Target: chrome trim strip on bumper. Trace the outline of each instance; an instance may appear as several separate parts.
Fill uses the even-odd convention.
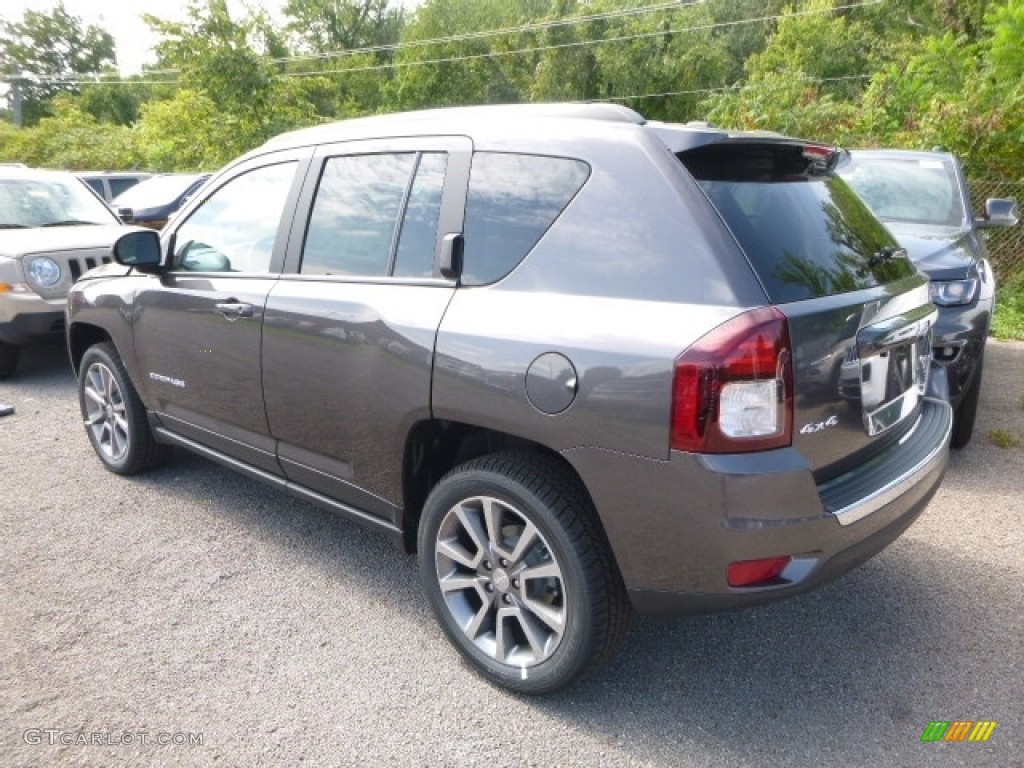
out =
[[[833,514],[841,525],[846,526],[854,523],[875,512],[900,496],[919,481],[920,477],[932,471],[936,466],[946,459],[949,449],[949,443],[952,430],[951,407],[947,402],[931,401],[950,411],[944,436],[938,446],[913,467],[903,474],[870,495],[852,504],[837,510]]]

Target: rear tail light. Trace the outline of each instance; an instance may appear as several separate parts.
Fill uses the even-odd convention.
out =
[[[675,362],[670,446],[676,450],[704,453],[726,453],[756,451],[791,445],[793,416],[793,379],[791,347],[787,320],[779,310],[769,307],[750,311],[736,317],[707,334],[680,356]]]
[[[767,558],[755,560],[733,562],[729,564],[726,578],[730,587],[744,587],[760,585],[775,581],[782,573],[792,560],[791,556],[780,556],[782,557]]]

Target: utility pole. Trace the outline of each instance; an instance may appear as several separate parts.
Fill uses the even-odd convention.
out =
[[[23,97],[22,86],[28,82],[28,80],[25,73],[20,71],[13,74],[10,80],[11,90],[11,97],[14,125],[19,128],[23,127]]]

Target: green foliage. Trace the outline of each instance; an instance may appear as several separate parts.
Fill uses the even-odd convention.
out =
[[[709,119],[718,124],[737,128],[770,130],[842,143],[851,135],[867,73],[876,57],[871,44],[876,38],[868,34],[863,25],[834,10],[838,3],[833,0],[811,0],[798,8],[788,7],[782,12],[789,17],[779,21],[763,52],[753,54],[746,60],[747,80],[740,87],[708,98],[705,103]]]
[[[281,40],[266,14],[249,14],[239,21],[232,19],[225,0],[192,1],[185,23],[168,22],[150,17],[147,21],[164,37],[157,47],[158,66],[178,69],[182,88],[173,98],[144,106],[139,127],[140,133],[159,146],[149,151],[157,167],[213,168],[255,147],[284,130],[316,121],[313,106],[306,98],[302,84],[280,78],[278,68],[268,51],[281,52]]]
[[[1014,433],[1000,429],[996,429],[989,432],[987,436],[990,442],[1000,448],[1008,450],[1016,447],[1020,444],[1020,440]]]
[[[997,338],[1003,340],[1017,339],[1024,340],[1024,273],[1018,273],[998,289],[996,305],[992,323],[992,334]]]
[[[53,101],[60,93],[78,93],[78,87],[72,82],[76,75],[99,72],[115,64],[115,50],[113,38],[109,33],[94,25],[84,25],[81,19],[68,13],[61,1],[49,12],[26,11],[20,22],[0,22],[0,71],[10,75],[20,72],[28,73],[28,80],[23,86],[23,115],[25,125],[34,125],[43,117],[50,114]]]
[[[300,41],[299,49],[320,53],[369,47],[393,45],[399,41],[404,19],[402,7],[390,7],[388,0],[288,0],[282,12],[290,19],[287,30]]]
[[[10,128],[0,132],[0,149],[6,161],[23,162],[31,166],[62,168],[72,170],[101,169],[119,169],[139,167],[142,159],[137,149],[132,129],[99,122],[79,107],[75,100],[67,96],[60,96],[51,104],[52,116],[42,118],[36,126],[19,130]]]

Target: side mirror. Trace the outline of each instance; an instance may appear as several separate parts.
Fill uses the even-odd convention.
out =
[[[135,268],[142,272],[153,274],[159,272],[162,259],[161,247],[159,234],[151,230],[142,230],[127,233],[119,237],[113,245],[112,254],[116,262],[122,265]]]
[[[1010,227],[1016,225],[1019,219],[1017,205],[1015,201],[1011,199],[992,198],[987,200],[985,204],[985,217],[976,221],[976,226],[981,229]]]
[[[134,214],[132,208],[125,207],[121,207],[116,210],[117,215],[124,223],[129,224],[134,221]]]

